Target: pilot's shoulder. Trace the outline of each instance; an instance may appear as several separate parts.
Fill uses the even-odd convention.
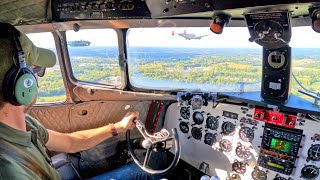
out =
[[[32,177],[27,173],[23,167],[19,165],[16,161],[11,158],[7,156],[3,155],[0,154],[0,162],[1,166],[0,171],[0,180],[15,179],[32,179]]]

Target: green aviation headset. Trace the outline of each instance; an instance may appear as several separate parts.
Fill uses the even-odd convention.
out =
[[[3,89],[4,97],[7,101],[13,105],[17,106],[24,105],[28,106],[36,99],[38,90],[38,85],[37,80],[35,76],[31,67],[27,66],[24,53],[21,44],[19,40],[20,35],[19,31],[9,24],[1,23],[0,27],[5,25],[7,32],[7,38],[11,39],[13,50],[13,65],[10,69],[6,74],[4,78],[3,85]]]

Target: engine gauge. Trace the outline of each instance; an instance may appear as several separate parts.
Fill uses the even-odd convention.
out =
[[[272,180],[288,180],[286,178],[282,177],[276,177]]]
[[[230,152],[231,151],[233,147],[232,146],[232,142],[226,139],[222,139],[219,143],[219,145],[222,150],[222,151],[226,152]]]
[[[181,117],[185,119],[189,119],[190,117],[190,111],[188,107],[181,107],[180,112]]]
[[[206,120],[206,127],[212,130],[216,130],[219,126],[219,123],[218,118],[211,116],[209,116]]]
[[[241,178],[239,174],[232,174],[232,175],[226,178],[226,180],[241,180]]]
[[[320,144],[315,144],[317,145],[313,145],[309,148],[308,153],[308,158],[306,159],[310,160],[315,161],[320,161]]]
[[[254,171],[252,171],[251,175],[254,180],[267,180],[267,173],[259,169],[255,168]]]
[[[217,140],[216,139],[216,135],[211,133],[207,133],[205,134],[204,143],[209,145],[212,146],[214,142],[215,143]]]
[[[201,114],[203,113],[198,112],[194,112],[193,115],[193,119],[195,123],[195,124],[200,125],[203,123],[204,119],[203,115]]]
[[[202,129],[195,127],[194,126],[191,130],[191,133],[194,139],[201,140],[202,136]]]
[[[235,124],[234,124],[230,122],[224,122],[221,127],[222,130],[222,134],[225,135],[230,135],[234,134],[235,130]]]
[[[236,154],[238,157],[246,160],[250,158],[251,154],[250,152],[250,148],[244,146],[240,144],[236,147]]]
[[[179,126],[181,131],[184,133],[188,133],[189,132],[189,128],[188,123],[184,122],[180,122]]]
[[[318,177],[319,173],[319,168],[314,165],[308,165],[304,167],[301,171],[301,177],[305,179],[311,180],[312,179],[316,179]]]
[[[239,132],[240,139],[243,141],[247,142],[251,142],[254,138],[254,133],[253,129],[252,129],[248,127],[242,127]]]
[[[236,163],[235,161],[232,165],[232,170],[237,173],[241,174],[245,174],[246,170],[246,165],[245,163],[236,161]]]

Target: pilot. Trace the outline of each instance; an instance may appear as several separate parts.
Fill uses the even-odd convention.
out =
[[[33,100],[27,105],[23,105],[31,99],[23,97],[25,95],[32,95],[33,87],[33,78],[35,78],[35,86],[37,86],[38,75],[42,69],[54,66],[56,62],[56,57],[54,52],[46,49],[38,48],[31,42],[27,36],[21,33],[12,26],[5,23],[0,23],[0,57],[1,61],[0,66],[0,81],[3,85],[0,92],[0,175],[0,180],[15,179],[61,179],[59,173],[48,163],[48,155],[46,152],[46,148],[52,151],[71,153],[82,151],[93,147],[114,135],[125,132],[129,129],[134,128],[133,120],[140,117],[138,112],[128,112],[122,120],[114,124],[110,124],[99,128],[86,130],[70,133],[60,133],[53,130],[46,129],[34,118],[27,114],[28,109],[37,101]],[[150,176],[137,167],[137,169],[130,169],[123,172],[119,170],[114,179],[128,179],[132,178],[137,179],[153,179]],[[10,38],[13,34],[19,37],[20,43],[25,55],[25,62],[30,67],[29,70],[25,69],[22,64],[14,65],[13,55],[20,60],[21,54],[13,53],[19,51],[19,46],[13,45],[18,42]],[[105,178],[103,173],[98,179],[108,179],[113,178],[113,175],[107,172]],[[16,91],[22,90],[28,90],[22,93],[22,98]],[[14,83],[13,88],[8,88]]]

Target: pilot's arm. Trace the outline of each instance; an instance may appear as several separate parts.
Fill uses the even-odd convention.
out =
[[[108,138],[112,137],[112,131],[113,125],[107,125],[102,127],[94,129],[86,130],[79,131],[71,133],[60,133],[52,130],[48,130],[49,137],[48,141],[46,145],[49,150],[68,153],[73,153],[89,149],[95,146]],[[122,120],[114,124],[114,128],[116,129],[117,133],[125,132],[129,129],[133,129],[135,125],[134,124],[133,120],[139,117],[139,112],[128,112]]]

